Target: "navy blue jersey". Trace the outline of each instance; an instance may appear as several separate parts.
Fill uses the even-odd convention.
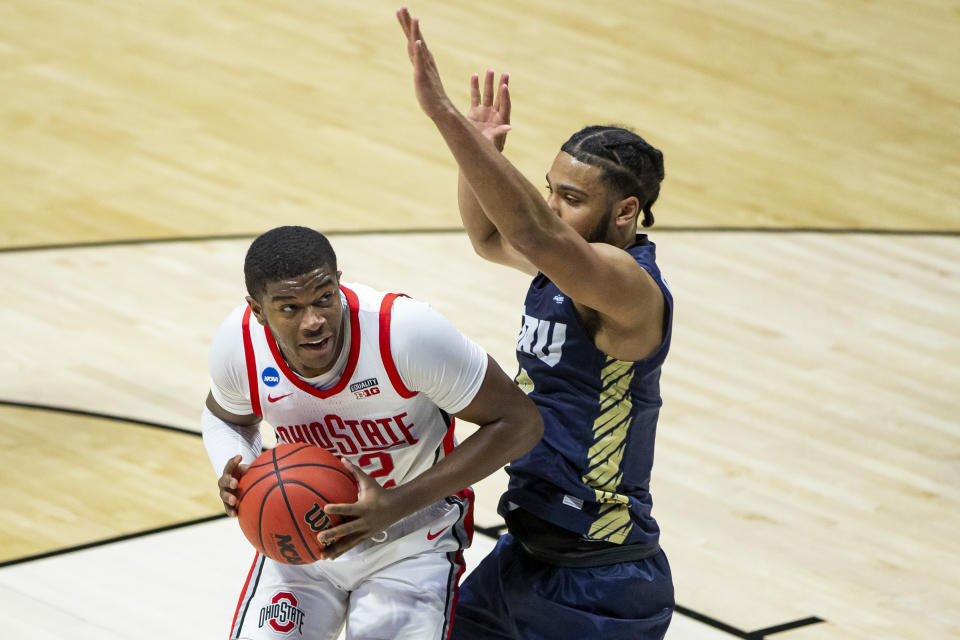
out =
[[[547,521],[592,539],[619,544],[656,545],[660,530],[651,513],[652,503],[649,486],[654,454],[654,439],[661,402],[659,376],[671,339],[673,300],[655,262],[655,245],[641,234],[627,251],[650,274],[663,292],[666,307],[663,342],[649,358],[634,362],[620,361],[607,355],[597,348],[570,299],[542,273],[534,278],[527,293],[517,351],[519,366],[516,382],[538,406],[545,423],[544,437],[531,451],[508,466],[509,486],[500,503],[500,515],[505,515],[511,502]]]

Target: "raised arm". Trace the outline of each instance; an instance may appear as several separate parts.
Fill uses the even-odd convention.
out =
[[[539,192],[453,104],[445,93],[435,61],[425,43],[417,20],[402,8],[397,16],[407,38],[408,51],[413,65],[415,94],[422,109],[436,125],[484,213],[514,251],[544,273],[565,293],[579,304],[597,312],[614,348],[604,348],[608,353],[622,359],[636,360],[647,356],[660,343],[664,296],[650,275],[621,249],[601,242],[591,243],[585,239],[588,234],[563,221],[559,215],[564,208],[576,208],[576,194],[561,192],[562,184],[551,185],[553,209]],[[636,198],[628,198],[615,209],[617,219],[630,223],[637,216],[639,205]],[[581,168],[574,160],[573,169]]]

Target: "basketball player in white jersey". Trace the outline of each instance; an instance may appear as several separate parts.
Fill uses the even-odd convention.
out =
[[[202,417],[204,443],[219,478],[220,494],[228,515],[235,516],[237,482],[261,450],[260,419],[272,424],[279,442],[311,442],[341,457],[359,483],[359,498],[355,504],[328,505],[324,511],[352,518],[320,535],[328,545],[321,558],[299,565],[281,564],[257,554],[241,594],[229,637],[259,640],[276,638],[335,639],[345,624],[348,640],[381,638],[427,640],[447,637],[457,597],[457,583],[464,570],[462,552],[472,538],[472,493],[467,487],[530,450],[542,435],[542,419],[533,404],[486,353],[425,304],[394,294],[383,294],[361,285],[341,283],[334,251],[323,234],[303,227],[278,227],[258,237],[249,247],[244,268],[249,297],[222,323],[210,351],[211,388]],[[481,427],[458,446],[454,446],[453,415]]]

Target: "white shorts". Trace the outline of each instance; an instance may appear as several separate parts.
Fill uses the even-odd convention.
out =
[[[457,496],[440,501],[388,528],[384,539],[382,534],[331,561],[321,561],[307,565],[286,565],[257,554],[241,594],[229,638],[240,640],[335,640],[346,624],[346,640],[440,640],[447,635],[460,579],[465,569],[461,551],[469,546],[472,535],[473,491],[466,491]]]

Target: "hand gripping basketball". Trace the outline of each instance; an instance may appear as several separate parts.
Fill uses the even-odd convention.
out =
[[[308,564],[321,559],[323,548],[317,537],[320,532],[340,524],[341,516],[326,513],[323,508],[329,503],[351,503],[357,501],[358,487],[355,479],[343,466],[337,457],[323,449],[313,445],[296,443],[279,445],[256,458],[239,480],[237,510],[240,527],[251,544],[267,557],[285,564]]]

